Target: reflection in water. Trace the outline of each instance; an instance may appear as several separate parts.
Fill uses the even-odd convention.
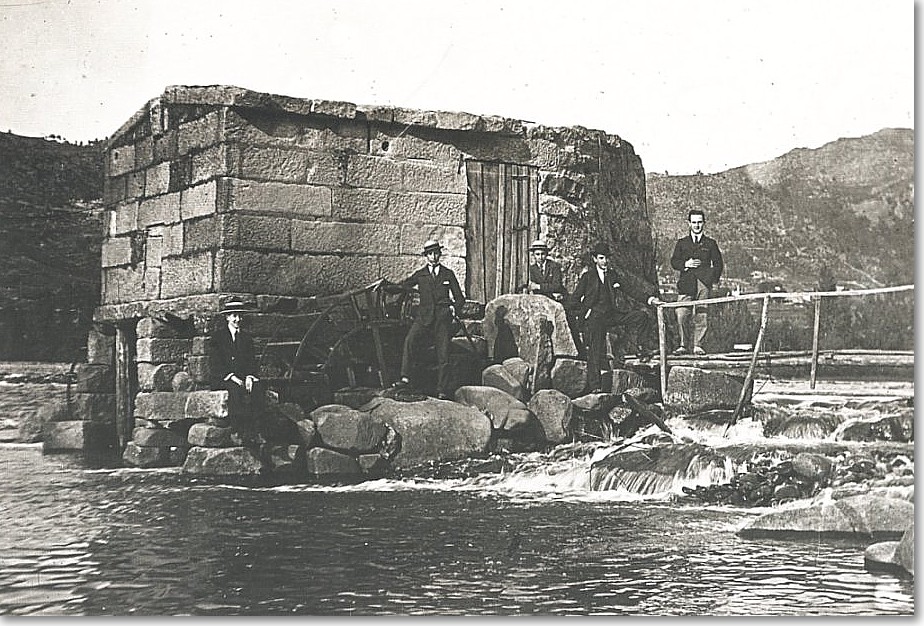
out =
[[[210,484],[181,476],[174,470],[86,470],[71,456],[42,456],[39,446],[0,445],[0,463],[6,481],[0,497],[0,613],[22,615],[101,615],[486,614],[803,615],[826,614],[913,614],[913,582],[863,571],[863,544],[844,540],[807,543],[738,539],[734,532],[754,512],[729,509],[678,507],[661,502],[624,502],[602,499],[600,493],[572,491],[565,495],[506,493],[499,486],[459,485],[446,481],[380,482],[340,489],[294,486],[259,489]]]

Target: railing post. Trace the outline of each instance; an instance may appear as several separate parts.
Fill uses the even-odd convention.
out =
[[[736,422],[743,407],[748,387],[753,380],[754,373],[767,324],[770,298],[766,295],[763,299],[763,306],[762,310],[759,330],[755,343],[751,361],[736,407],[731,419],[725,429],[723,436],[727,434],[729,430]]]
[[[814,390],[816,385],[817,370],[819,357],[820,312],[821,310],[822,297],[818,296],[815,300],[813,340],[812,353],[810,380],[810,389]]]
[[[666,357],[667,353],[666,334],[666,329],[664,315],[664,309],[659,303],[656,310],[657,314],[659,345],[660,369],[660,377],[661,397],[662,403],[665,401],[667,385],[667,366]]]

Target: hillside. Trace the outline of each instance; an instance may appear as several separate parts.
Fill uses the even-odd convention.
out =
[[[668,263],[674,241],[686,232],[686,211],[694,206],[706,210],[708,233],[719,241],[725,255],[728,278],[748,278],[753,270],[781,277],[788,288],[814,287],[823,271],[838,282],[853,281],[869,286],[906,284],[914,281],[914,228],[913,219],[914,131],[909,129],[886,129],[861,138],[843,138],[816,149],[797,149],[770,161],[744,166],[716,174],[679,176],[652,174],[647,175],[648,203],[657,249],[659,276],[676,278]]]
[[[57,141],[0,133],[0,260],[4,268],[0,278],[0,360],[47,360],[68,361],[80,358],[93,310],[99,295],[99,251],[102,234],[101,201],[103,184],[102,143],[80,146]]]

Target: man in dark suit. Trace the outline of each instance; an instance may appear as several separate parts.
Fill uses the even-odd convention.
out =
[[[213,389],[223,389],[229,391],[229,415],[230,425],[243,435],[247,441],[256,437],[256,422],[262,410],[262,390],[257,373],[257,367],[252,336],[241,328],[243,315],[251,310],[241,300],[230,300],[219,313],[225,316],[225,322],[210,335],[210,348],[213,382]]]
[[[416,316],[405,339],[402,357],[401,378],[394,386],[403,387],[410,385],[410,376],[413,369],[413,353],[417,342],[423,336],[428,336],[435,344],[438,363],[438,398],[449,399],[451,382],[449,378],[449,351],[453,320],[458,317],[465,302],[463,292],[453,271],[440,264],[442,248],[438,241],[429,240],[424,244],[423,253],[428,263],[399,284],[408,289],[416,287],[419,292],[419,303]]]
[[[709,298],[723,271],[724,265],[722,255],[715,240],[704,235],[705,219],[704,212],[699,209],[691,209],[688,214],[690,234],[677,241],[671,259],[671,267],[680,272],[677,285],[678,293],[678,301],[695,301]],[[707,330],[707,314],[705,306],[677,307],[676,312],[680,334],[680,345],[673,353],[678,355],[687,354],[692,340],[692,352],[701,356],[705,351],[701,344]]]
[[[549,249],[546,243],[541,240],[536,240],[529,247],[533,262],[528,266],[528,282],[518,290],[525,293],[544,295],[556,301],[561,302],[565,299],[567,293],[563,285],[561,266],[555,261],[548,259]]]
[[[633,300],[653,306],[659,303],[656,287],[652,286],[644,290],[636,281],[621,281],[616,271],[609,268],[608,258],[610,251],[607,244],[596,244],[592,251],[593,266],[580,277],[572,297],[573,307],[579,319],[584,320],[588,354],[587,361],[587,381],[590,392],[599,392],[602,388],[602,374],[605,364],[607,349],[607,332],[614,327],[623,327],[641,343],[651,336],[652,322],[649,314],[626,300],[625,295]]]

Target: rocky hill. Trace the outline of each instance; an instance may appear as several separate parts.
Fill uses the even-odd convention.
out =
[[[686,233],[686,211],[694,206],[706,210],[708,233],[719,241],[724,251],[728,277],[747,279],[754,270],[781,277],[789,290],[813,287],[822,275],[839,282],[854,281],[870,287],[912,283],[914,274],[914,226],[913,219],[914,131],[909,129],[886,129],[860,138],[843,138],[816,149],[797,149],[775,159],[718,173],[677,176],[657,174],[647,175],[648,204],[657,247],[659,275],[674,278],[669,262],[674,240]]]
[[[102,234],[101,203],[103,184],[102,144],[79,145],[53,140],[0,133],[0,260],[4,268],[0,276],[0,360],[44,360],[67,361],[80,359],[91,317],[99,296],[99,253]]]

